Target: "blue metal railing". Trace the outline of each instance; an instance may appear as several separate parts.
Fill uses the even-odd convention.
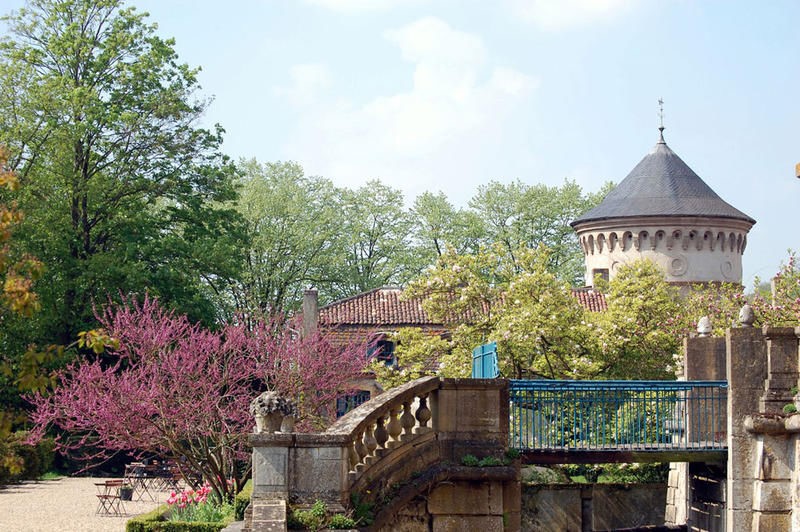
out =
[[[726,448],[726,419],[727,381],[580,381],[558,380],[511,380],[510,385],[510,432],[511,446],[521,450],[538,451],[568,450],[583,451],[644,450],[721,450]]]

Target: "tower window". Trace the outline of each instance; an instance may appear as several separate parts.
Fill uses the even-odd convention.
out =
[[[595,280],[598,276],[608,283],[609,279],[609,270],[606,268],[602,268],[600,269],[593,269],[592,272],[592,276]]]

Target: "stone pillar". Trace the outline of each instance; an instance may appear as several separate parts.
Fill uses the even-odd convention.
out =
[[[324,501],[330,509],[342,512],[349,503],[348,488],[346,484],[348,476],[349,462],[347,450],[348,439],[341,435],[322,434],[297,434],[290,455],[290,499],[312,503],[318,499]]]
[[[798,385],[798,346],[794,328],[788,327],[763,327],[763,333],[767,340],[767,379],[765,383],[764,392],[759,405],[759,412],[781,414],[785,405],[793,402],[792,388]]]
[[[253,450],[252,454],[253,498],[287,499],[289,492],[289,451],[294,439],[292,434],[274,433],[272,434],[252,434],[248,437]]]
[[[316,332],[318,328],[319,315],[318,302],[318,291],[313,288],[309,288],[304,291],[304,296],[302,306],[302,314],[303,318],[302,325],[302,332],[303,336],[307,336]]]
[[[497,450],[507,448],[509,440],[509,385],[506,379],[443,379],[437,397],[431,402],[433,429],[437,434],[443,458],[459,464],[462,456],[469,454],[484,456],[495,454]]]
[[[754,328],[737,328],[728,330],[726,334],[726,346],[727,350],[726,369],[728,383],[727,418],[727,433],[728,449],[726,498],[727,510],[726,519],[728,530],[738,532],[747,532],[751,531],[753,500],[753,485],[756,478],[755,441],[745,429],[745,419],[747,415],[758,411],[760,399],[764,391],[764,381],[767,375],[766,348],[762,331]]]
[[[785,432],[781,434],[758,434],[755,440],[755,479],[753,487],[753,510],[752,531],[757,532],[765,532],[779,530],[791,530],[792,496],[793,492],[791,480],[792,470],[793,439]]]
[[[795,458],[795,437],[787,430],[782,418],[762,416],[760,420],[750,422],[754,443],[754,471],[752,531],[789,530],[791,526],[794,491],[792,481]],[[759,414],[783,415],[783,407],[794,402],[794,394],[792,390],[798,384],[798,343],[794,328],[765,327],[762,332],[767,341],[767,376],[759,403]]]
[[[726,342],[725,338],[703,336],[684,339],[683,348],[684,356],[683,373],[679,378],[686,381],[707,380],[726,380]],[[669,525],[679,525],[686,524],[688,519],[688,509],[690,504],[689,475],[689,463],[671,463],[668,480],[665,516],[665,523]],[[696,439],[708,439],[726,431],[725,415],[718,415],[719,427],[705,427],[703,432],[713,432],[716,434],[696,434]],[[691,418],[684,429],[691,432],[697,432]],[[692,434],[686,434],[691,439]]]
[[[688,488],[688,468],[689,464],[685,462],[670,463],[670,467],[667,486],[667,498],[665,512],[665,525],[682,525],[687,523],[687,512],[689,501],[688,497],[689,493]]]
[[[684,338],[684,376],[686,381],[701,380],[726,380],[726,341],[723,337],[709,337]]]

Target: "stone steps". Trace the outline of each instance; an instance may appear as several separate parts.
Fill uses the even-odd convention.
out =
[[[286,532],[287,528],[286,518],[287,514],[286,501],[278,499],[268,499],[254,498],[245,512],[245,525],[241,532]]]

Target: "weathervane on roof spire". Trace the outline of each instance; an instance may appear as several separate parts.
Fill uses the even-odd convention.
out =
[[[665,143],[663,135],[664,126],[663,119],[664,118],[663,107],[664,102],[663,98],[658,98],[659,110],[659,114],[660,124],[659,128],[660,136],[659,142]]]

